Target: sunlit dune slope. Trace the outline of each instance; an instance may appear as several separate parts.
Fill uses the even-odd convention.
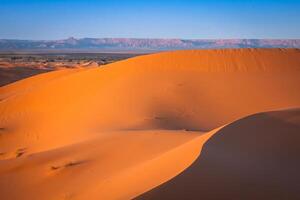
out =
[[[204,131],[212,129],[251,113],[281,108],[298,106],[300,102],[300,78],[300,50],[292,50],[271,49],[259,50],[245,49],[243,50],[208,50],[168,52],[138,57],[108,65],[102,68],[94,68],[83,70],[53,72],[24,80],[1,88],[0,119],[0,124],[2,135],[0,145],[3,150],[13,150],[12,147],[32,146],[38,149],[46,149],[78,141],[105,130],[173,129],[200,130]]]
[[[14,159],[9,159],[0,161],[0,193],[1,199],[22,199],[26,200],[55,199],[130,199],[168,180],[179,173],[191,164],[198,155],[203,144],[212,133],[202,135],[197,132],[165,131],[159,131],[131,131],[113,132],[105,133],[105,136],[100,136],[84,142],[80,142],[76,144],[34,154],[26,156],[28,149],[20,149],[15,153],[19,154],[23,152],[26,154]]]
[[[199,155],[203,144],[213,135],[212,141],[223,131],[222,126],[251,114],[284,108],[300,107],[300,51],[295,49],[238,49],[234,50],[195,50],[168,52],[137,57],[107,65],[105,67],[55,71],[28,78],[0,88],[0,194],[9,199],[51,199],[131,199],[163,183],[177,175],[190,165]],[[287,119],[295,120],[287,115]]]
[[[33,76],[20,81],[16,83],[11,83],[11,84],[4,87],[0,87],[0,99],[3,100],[13,96],[20,93],[26,92],[34,88],[38,87],[42,87],[49,82],[51,83],[52,80],[55,80],[61,77],[64,77],[68,75],[68,74],[72,74],[81,71],[86,70],[88,69],[64,69],[66,70],[62,70],[54,72],[49,72],[45,74],[41,74],[37,76]]]
[[[225,127],[219,131],[206,142],[204,146],[200,157],[188,168],[183,173],[166,183],[144,194],[136,199],[250,199],[300,199],[299,184],[300,175],[299,171],[300,165],[299,155],[300,151],[300,109],[289,110],[263,113],[256,114],[237,121]]]

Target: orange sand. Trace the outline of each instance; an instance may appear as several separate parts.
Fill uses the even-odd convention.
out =
[[[198,50],[167,52],[137,57],[107,65],[101,68],[93,68],[56,71],[28,78],[0,88],[0,193],[3,199],[64,199],[131,199],[165,182],[184,171],[179,177],[189,170],[188,166],[195,160],[197,165],[202,146],[211,136],[216,137],[226,129],[226,125],[247,115],[273,110],[296,107],[300,107],[300,51],[295,49],[285,50],[279,49],[243,50]],[[203,189],[215,192],[210,186]],[[268,134],[271,140],[272,130]],[[288,130],[290,126],[284,126]]]
[[[206,142],[201,154],[193,164],[177,177],[146,193],[136,199],[250,199],[300,199],[299,191],[300,165],[299,157],[300,147],[299,143],[300,139],[300,109],[293,109],[274,112],[260,113],[238,120],[220,130]]]

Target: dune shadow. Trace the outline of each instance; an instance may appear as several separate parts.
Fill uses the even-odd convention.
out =
[[[201,154],[195,162],[181,174],[167,182],[143,194],[135,199],[244,199],[300,199],[299,187],[300,173],[300,109],[256,114],[237,121],[225,127],[219,131],[211,138],[207,142],[204,146]],[[294,119],[292,124],[287,119]]]

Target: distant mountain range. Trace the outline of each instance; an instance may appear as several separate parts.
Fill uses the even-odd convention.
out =
[[[138,50],[147,51],[175,50],[176,49],[204,49],[227,48],[300,48],[300,39],[228,39],[193,39],[189,40],[183,39],[145,39],[123,38],[86,38],[78,39],[72,37],[62,40],[24,40],[4,39],[0,39],[0,51],[16,51],[39,50],[71,50],[94,51],[134,51]]]

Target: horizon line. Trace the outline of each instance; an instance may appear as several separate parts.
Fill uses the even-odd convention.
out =
[[[75,37],[71,36],[69,37],[58,39],[29,39],[11,38],[0,38],[0,40],[13,40],[40,41],[55,41],[73,39],[77,40],[86,39],[128,39],[153,40],[300,40],[300,38],[208,38],[184,38],[166,38],[164,37],[160,38],[152,37],[154,38],[148,37],[150,38],[144,37]]]

